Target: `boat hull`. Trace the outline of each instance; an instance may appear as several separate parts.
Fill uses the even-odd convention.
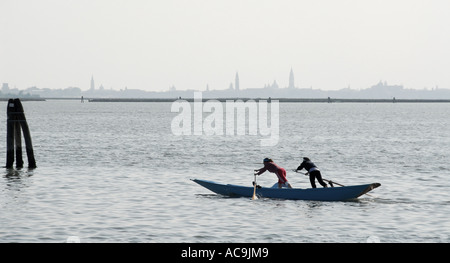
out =
[[[264,187],[256,189],[256,195],[260,197],[267,198],[299,200],[335,201],[341,201],[358,198],[360,196],[380,186],[379,182],[378,183],[369,184],[350,186],[339,187],[317,188],[300,189],[298,188],[287,189],[269,188]],[[191,180],[215,193],[227,196],[236,197],[252,197],[253,195],[254,187],[241,186],[237,185],[216,183],[212,181],[196,179],[191,179]]]

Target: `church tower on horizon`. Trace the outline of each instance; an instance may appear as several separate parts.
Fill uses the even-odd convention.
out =
[[[295,88],[294,79],[294,75],[292,67],[291,68],[291,69],[289,77],[289,84],[288,88]]]
[[[93,76],[92,74],[90,86],[90,90],[93,91],[95,89],[95,85],[93,77]]]

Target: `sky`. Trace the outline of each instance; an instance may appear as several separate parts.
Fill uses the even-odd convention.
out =
[[[262,87],[276,81],[280,87],[287,87],[291,68],[295,76],[295,85],[300,88],[335,90],[344,88],[365,89],[381,81],[411,89],[450,88],[450,0],[261,0],[76,0],[0,0],[0,83],[8,83],[11,88],[25,89],[31,87],[58,89],[76,86],[87,91],[92,75],[97,87],[102,84],[105,89],[139,89],[151,91],[166,91],[174,85],[178,90],[197,89],[227,89],[238,71],[241,89]]]

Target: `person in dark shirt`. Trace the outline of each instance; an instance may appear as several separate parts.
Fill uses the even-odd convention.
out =
[[[316,188],[315,179],[317,179],[320,184],[324,187],[327,187],[326,183],[323,181],[320,170],[317,167],[308,157],[303,157],[303,161],[300,165],[296,170],[297,173],[300,170],[304,169],[309,173],[310,181],[312,188]]]

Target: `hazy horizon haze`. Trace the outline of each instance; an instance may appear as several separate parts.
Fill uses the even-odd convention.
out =
[[[347,88],[364,89],[383,81],[410,89],[439,88],[450,89],[450,17],[446,14],[450,7],[450,2],[442,0],[421,1],[417,0],[371,1],[342,0],[296,1],[236,1],[208,1],[202,0],[180,1],[127,1],[85,0],[71,1],[39,0],[1,0],[0,6],[0,81],[21,89],[32,87],[57,89],[71,86],[87,90],[93,74],[97,88],[101,85],[106,89],[140,89],[150,91],[164,91],[173,86],[180,90],[195,89],[227,89],[238,71],[241,89],[260,88],[276,80],[280,87],[287,87],[291,68],[295,71],[295,87],[328,90]]]

